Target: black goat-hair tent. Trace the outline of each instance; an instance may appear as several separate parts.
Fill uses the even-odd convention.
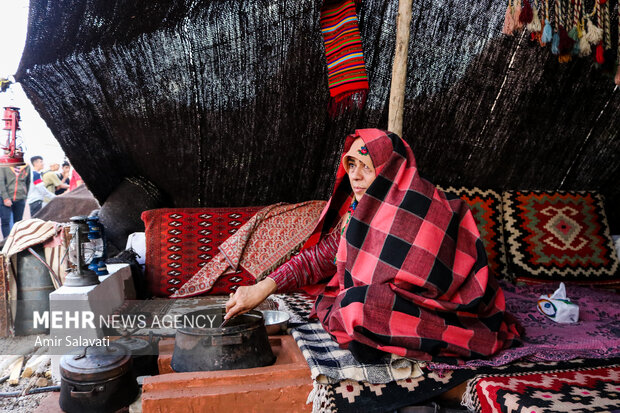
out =
[[[137,0],[31,0],[27,40],[17,78],[100,204],[127,178],[147,179],[165,195],[169,206],[241,206],[328,198],[344,136],[355,128],[386,127],[398,0],[363,0],[358,12],[370,87],[367,105],[331,120],[327,112],[329,98],[324,53],[319,21],[321,1]],[[506,6],[505,0],[449,1],[413,3],[403,135],[414,151],[421,173],[436,184],[499,189],[599,189],[606,197],[612,227],[620,233],[620,137],[620,91],[613,81],[615,54],[607,52],[607,64],[599,68],[589,56],[562,65],[549,49],[531,43],[526,33],[510,37],[501,34]],[[617,16],[617,1],[611,1],[611,16]]]

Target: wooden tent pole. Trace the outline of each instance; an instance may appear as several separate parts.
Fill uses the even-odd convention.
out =
[[[388,130],[402,137],[403,112],[407,70],[407,60],[410,30],[410,24],[412,16],[412,0],[399,0],[399,8],[397,18],[395,54],[393,64],[391,87],[390,94],[388,120]]]

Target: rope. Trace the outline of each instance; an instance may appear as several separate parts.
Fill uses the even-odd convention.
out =
[[[612,48],[611,39],[611,29],[610,10],[609,12],[610,5],[608,0],[603,6],[603,22],[604,44],[604,48],[607,50]]]

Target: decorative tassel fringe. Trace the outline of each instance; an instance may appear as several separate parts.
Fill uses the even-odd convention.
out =
[[[593,45],[597,44],[601,42],[603,37],[603,30],[592,23],[592,21],[588,19],[587,27],[587,31],[585,35],[585,36],[589,43]]]
[[[571,54],[561,54],[558,58],[559,63],[566,63],[571,61],[572,59],[572,58]]]
[[[579,41],[579,55],[580,57],[584,57],[589,55],[592,53],[591,46],[585,35],[582,35]]]
[[[573,26],[573,27],[568,34],[569,37],[573,40],[574,44],[573,48],[572,49],[571,54],[576,56],[579,55],[580,51],[580,47],[579,42],[580,38],[580,34],[578,29],[577,26]]]
[[[532,20],[527,26],[527,30],[531,32],[539,32],[543,29],[542,28],[541,22],[538,15],[538,11],[535,6],[532,6],[533,12],[532,10],[533,16]]]
[[[545,19],[545,24],[541,40],[544,44],[551,42],[553,38],[553,33],[548,19]]]
[[[601,41],[597,46],[596,48],[595,55],[595,59],[597,63],[602,65],[605,61],[604,56],[604,49]]]
[[[331,98],[328,107],[328,111],[332,119],[342,114],[352,108],[362,109],[365,105],[368,93],[367,89],[361,89],[347,92]]]
[[[558,48],[561,54],[566,54],[571,52],[575,43],[573,39],[569,36],[567,31],[563,26],[559,26],[559,41]]]
[[[560,53],[559,44],[560,46],[560,38],[559,33],[554,33],[552,39],[551,50],[552,54],[557,55],[561,54]]]
[[[520,21],[521,9],[520,1],[518,0],[517,0],[517,4],[518,5],[514,6],[513,15],[514,29],[516,30],[520,30],[523,26],[522,22]]]
[[[523,25],[528,25],[532,22],[534,17],[533,18],[534,13],[531,5],[529,1],[530,0],[523,0],[523,7],[519,16],[519,21],[523,27]]]
[[[508,35],[512,35],[514,31],[515,26],[513,18],[512,8],[509,4],[506,10],[504,25],[502,31],[502,33]]]

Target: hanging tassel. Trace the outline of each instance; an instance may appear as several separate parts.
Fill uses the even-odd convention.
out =
[[[552,54],[557,55],[559,55],[560,51],[559,46],[560,42],[560,38],[559,33],[557,33],[557,32],[553,34],[551,45],[551,50]]]
[[[576,56],[579,55],[579,31],[577,27],[578,26],[573,26],[569,33],[568,31],[568,35],[573,41],[573,46],[571,52],[571,54]]]
[[[514,30],[518,30],[522,29],[523,25],[520,20],[521,11],[521,7],[520,0],[517,0],[517,4],[513,7],[513,14]]]
[[[532,20],[527,26],[527,30],[533,33],[542,31],[542,27],[541,22],[538,15],[538,11],[535,6],[532,6],[532,10],[533,16]]]
[[[588,40],[587,39],[585,34],[582,34],[581,38],[579,40],[579,55],[580,57],[584,57],[589,55],[592,53],[591,46]]]
[[[559,63],[566,63],[571,61],[572,59],[572,58],[571,54],[561,54],[558,58]]]
[[[597,46],[596,48],[595,55],[595,59],[597,63],[602,65],[605,61],[604,56],[604,49],[601,41]]]
[[[529,0],[523,0],[523,7],[519,16],[519,22],[520,22],[522,26],[530,24],[533,20],[533,10]]]
[[[561,25],[559,28],[559,41],[558,48],[561,54],[570,53],[575,43],[573,39],[569,35],[565,28]]]
[[[593,45],[597,44],[601,42],[603,37],[603,30],[592,23],[592,21],[588,19],[587,26],[587,31],[585,35],[585,36],[589,43]]]
[[[551,27],[548,19],[545,19],[545,24],[541,40],[544,44],[551,42],[552,40],[553,35]]]
[[[514,31],[514,23],[512,10],[512,6],[509,4],[506,10],[504,25],[502,31],[502,33],[508,35],[512,35]]]

